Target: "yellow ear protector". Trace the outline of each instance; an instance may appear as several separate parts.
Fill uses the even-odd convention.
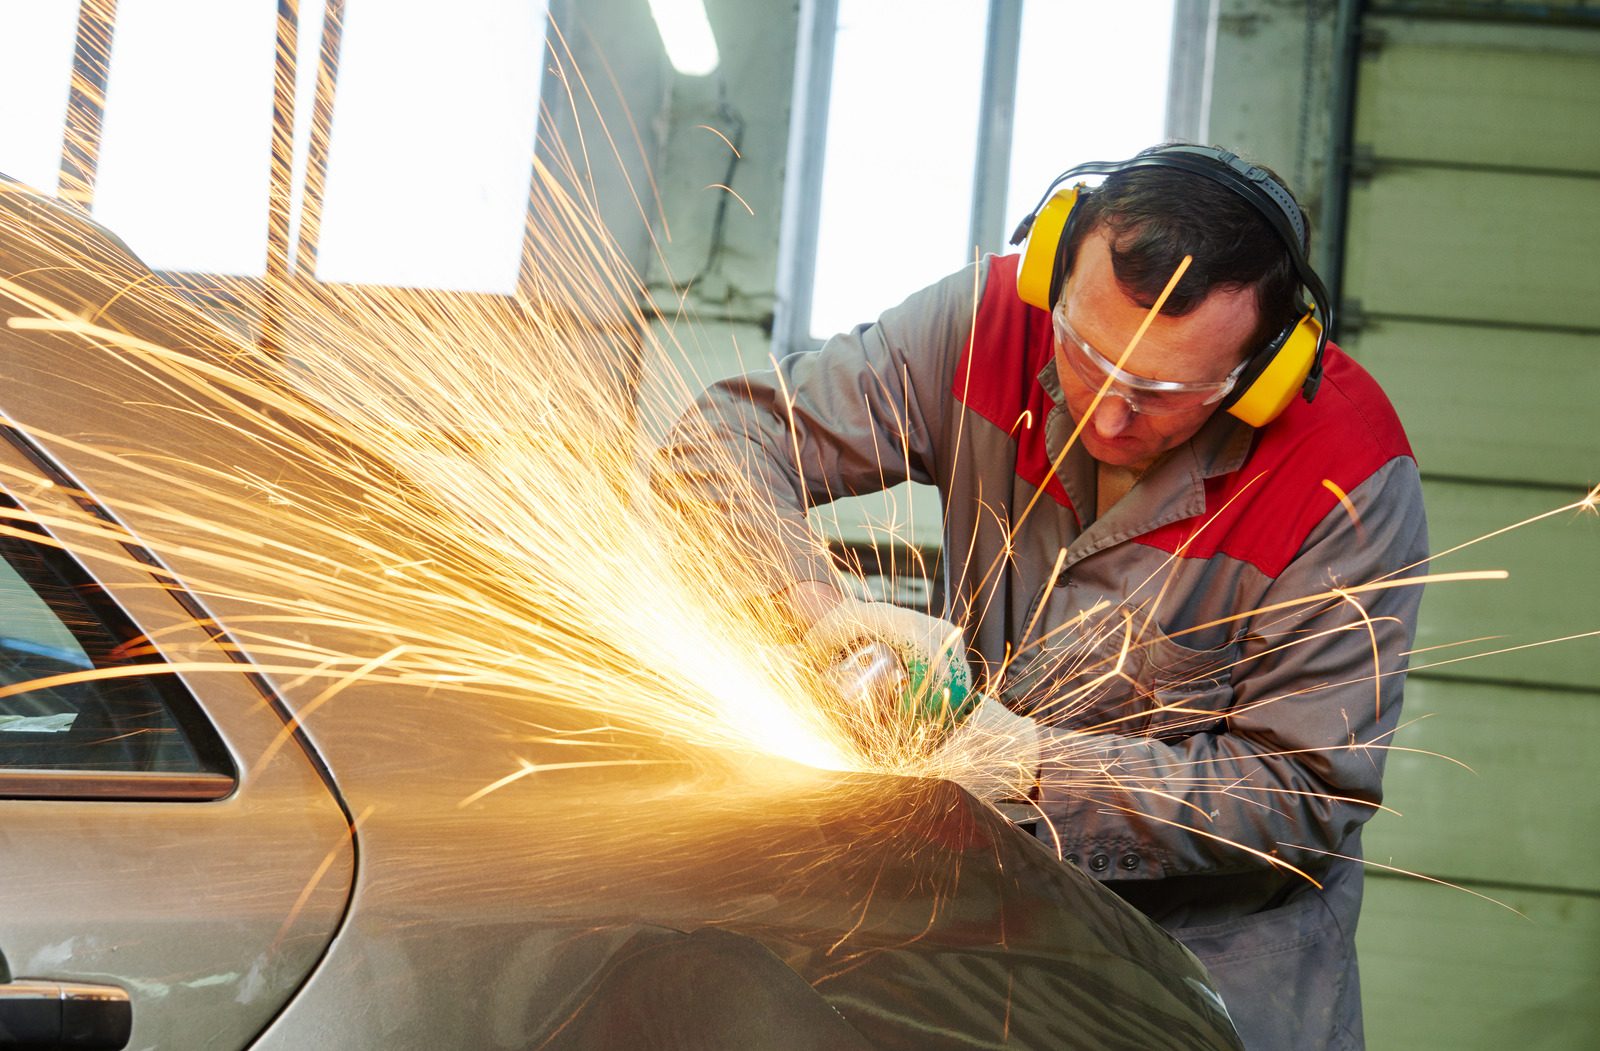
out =
[[[1205,146],[1175,145],[1152,150],[1127,161],[1084,163],[1061,174],[1051,184],[1039,204],[1017,227],[1010,244],[1026,243],[1017,277],[1018,295],[1025,303],[1051,311],[1067,280],[1067,255],[1080,194],[1094,192],[1068,182],[1083,175],[1107,175],[1144,167],[1167,167],[1195,174],[1232,189],[1262,215],[1287,247],[1301,284],[1314,304],[1250,359],[1221,407],[1253,427],[1265,426],[1289,405],[1297,391],[1309,402],[1314,397],[1322,379],[1322,360],[1334,315],[1327,291],[1305,257],[1308,242],[1305,218],[1285,187],[1259,166],[1251,165],[1229,152]]]

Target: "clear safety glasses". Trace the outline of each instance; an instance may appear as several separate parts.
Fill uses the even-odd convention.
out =
[[[1212,382],[1184,382],[1150,379],[1124,371],[1096,350],[1075,331],[1067,318],[1063,304],[1057,304],[1052,313],[1056,340],[1079,379],[1094,390],[1108,386],[1107,393],[1125,401],[1135,413],[1150,415],[1169,415],[1193,410],[1219,401],[1231,391],[1249,360],[1242,362],[1223,380]]]

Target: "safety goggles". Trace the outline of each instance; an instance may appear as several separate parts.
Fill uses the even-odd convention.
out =
[[[1224,380],[1212,382],[1184,382],[1150,379],[1124,371],[1096,350],[1075,331],[1067,318],[1063,304],[1058,304],[1052,312],[1055,336],[1058,345],[1065,348],[1065,356],[1079,379],[1092,389],[1107,388],[1107,394],[1123,399],[1135,413],[1150,415],[1168,415],[1185,412],[1218,402],[1232,390],[1248,362],[1241,362]]]

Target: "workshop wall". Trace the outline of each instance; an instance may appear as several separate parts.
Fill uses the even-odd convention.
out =
[[[1581,498],[1600,478],[1600,431],[1592,407],[1600,385],[1600,257],[1593,240],[1600,216],[1600,12],[1581,4],[1554,5],[1515,21],[1483,4],[1435,4],[1430,18],[1390,3],[1369,5],[1358,58],[1344,286],[1346,346],[1385,383],[1406,423],[1422,468],[1434,551],[1439,552]],[[1360,935],[1373,1047],[1592,1047],[1600,1013],[1600,793],[1593,787],[1591,735],[1600,725],[1596,639],[1518,648],[1600,627],[1600,523],[1593,514],[1567,513],[1435,560],[1434,571],[1503,567],[1512,575],[1506,584],[1435,586],[1426,596],[1400,748],[1390,759],[1387,801],[1400,812],[1375,818],[1367,842],[1369,858],[1458,884],[1462,891],[1374,872]],[[1503,655],[1455,662],[1452,657],[1502,649]]]
[[[641,408],[655,423],[669,419],[709,381],[766,365],[771,351],[780,222],[799,20],[795,6],[708,0],[706,8],[721,48],[721,64],[709,77],[689,77],[667,70],[663,107],[653,119],[662,143],[654,188],[660,192],[654,245],[642,271],[661,314],[648,364]]]

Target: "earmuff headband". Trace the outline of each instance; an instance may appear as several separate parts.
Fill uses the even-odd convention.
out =
[[[1073,167],[1054,179],[1037,205],[1018,225],[1009,243],[1016,246],[1029,238],[1030,245],[1019,273],[1019,292],[1025,300],[1050,310],[1066,279],[1066,255],[1076,214],[1077,190],[1056,192],[1066,182],[1086,175],[1109,175],[1153,166],[1184,171],[1210,180],[1236,192],[1266,220],[1288,250],[1299,281],[1311,299],[1317,318],[1309,311],[1257,354],[1224,407],[1254,426],[1262,426],[1285,408],[1297,387],[1307,402],[1313,398],[1322,378],[1322,360],[1335,312],[1325,287],[1307,259],[1308,233],[1305,218],[1289,191],[1268,172],[1230,152],[1211,147],[1184,144],[1164,147],[1121,162],[1090,162]],[[1037,233],[1055,236],[1054,244],[1031,244],[1040,217],[1061,222],[1047,221]],[[1260,380],[1267,380],[1274,389],[1265,395]],[[1287,381],[1289,375],[1304,376],[1303,382]]]

